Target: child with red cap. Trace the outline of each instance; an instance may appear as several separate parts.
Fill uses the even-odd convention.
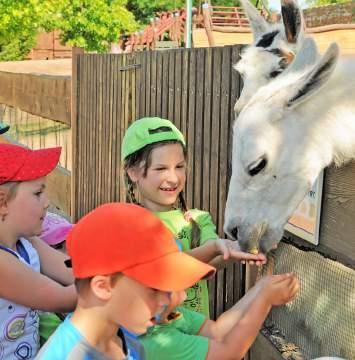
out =
[[[78,292],[78,302],[74,313],[66,318],[42,349],[37,358],[42,360],[71,359],[81,360],[88,359],[144,359],[143,348],[136,339],[124,334],[122,327],[130,332],[137,334],[145,333],[153,324],[156,318],[170,302],[171,292],[181,292],[201,279],[214,273],[215,269],[180,251],[172,234],[157,217],[148,210],[133,204],[112,203],[100,206],[82,218],[70,232],[67,241],[67,249],[71,259],[67,266],[72,266]]]
[[[2,278],[0,285],[0,354],[2,359],[32,359],[36,355],[39,345],[39,310],[54,312],[69,312],[74,308],[77,298],[71,271],[64,266],[63,262],[67,257],[63,254],[55,250],[36,237],[42,233],[42,225],[49,203],[45,191],[45,177],[54,169],[58,162],[61,149],[57,148],[33,150],[10,144],[0,144],[0,271]]]

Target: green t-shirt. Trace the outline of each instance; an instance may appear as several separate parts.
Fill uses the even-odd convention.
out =
[[[180,209],[174,210],[163,212],[157,212],[155,213],[164,223],[180,242],[184,251],[189,251],[191,248],[192,227],[191,223],[185,220],[183,213]],[[202,313],[209,319],[209,302],[207,282],[206,280],[202,280],[187,290],[187,298],[183,305],[190,309]],[[216,228],[209,213],[207,212],[196,209],[190,210],[192,217],[200,227],[200,245],[211,239],[217,239]]]
[[[159,359],[170,360],[205,360],[208,352],[208,338],[206,337],[197,335],[206,320],[205,316],[201,314],[183,307],[179,307],[175,310],[181,315],[167,324],[157,325],[149,329],[147,333],[138,338],[143,345],[146,360],[155,360]]]

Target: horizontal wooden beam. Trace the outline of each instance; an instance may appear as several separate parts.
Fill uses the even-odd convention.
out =
[[[0,82],[1,86],[0,99],[0,103],[18,108],[23,111],[49,119],[61,122],[70,125],[71,121],[70,116],[71,92],[71,76],[46,75],[28,74],[20,73],[22,74],[0,71]]]

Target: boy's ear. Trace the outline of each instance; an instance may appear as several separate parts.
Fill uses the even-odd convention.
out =
[[[109,276],[101,275],[97,275],[92,278],[90,282],[90,286],[92,290],[96,297],[103,301],[108,301],[111,297],[112,289],[111,285],[110,278]]]

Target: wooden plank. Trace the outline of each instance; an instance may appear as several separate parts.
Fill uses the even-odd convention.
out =
[[[173,103],[174,109],[174,122],[179,129],[181,129],[181,114],[182,108],[181,110],[182,90],[182,64],[183,50],[178,50],[174,52],[175,56],[175,78],[174,82],[175,88],[174,105]]]
[[[204,107],[204,58],[206,53],[206,49],[195,49],[196,59],[196,75],[195,79],[196,87],[195,110],[195,128],[194,155],[195,159],[194,166],[194,176],[193,180],[194,184],[194,207],[198,208],[202,208],[202,189],[205,185],[203,179],[202,169],[203,157],[203,140],[204,126],[203,119]]]
[[[212,109],[212,97],[213,85],[212,60],[213,48],[206,48],[204,60],[205,62],[204,68],[205,70],[203,75],[205,84],[204,97],[204,115],[203,138],[203,159],[202,163],[203,167],[203,174],[204,184],[202,192],[202,209],[210,209],[210,185],[212,181],[210,173],[211,168],[210,151],[212,140],[211,125],[213,120],[211,111]]]
[[[140,80],[140,97],[139,114],[139,118],[146,116],[146,110],[145,106],[146,102],[146,97],[145,95],[147,91],[146,89],[146,85],[147,67],[146,67],[148,52],[141,52],[140,55],[141,60],[141,64],[140,75],[141,73]]]
[[[188,104],[188,88],[189,74],[190,58],[190,54],[191,50],[189,49],[185,49],[183,53],[182,66],[182,93],[181,110],[182,108],[181,115],[181,125],[180,129],[183,133],[185,137],[185,139],[187,138],[187,134]]]
[[[157,95],[156,96],[156,113],[151,115],[161,116],[160,117],[162,116],[162,105],[163,99],[162,101],[163,93],[162,86],[164,73],[163,75],[163,53],[159,52],[156,53],[157,59],[157,74],[156,91]]]
[[[0,95],[0,103],[19,108],[27,112],[46,118],[54,120],[70,125],[71,121],[71,77],[67,75],[50,75],[15,73],[0,71],[0,81],[2,88]]]
[[[355,163],[353,162],[345,166],[338,168],[333,166],[327,169],[325,179],[321,223],[320,242],[321,246],[337,253],[345,255],[354,266],[355,264],[355,243],[353,238],[354,228],[355,198],[355,186],[354,182],[355,170]]]
[[[169,96],[168,92],[169,70],[169,52],[167,51],[163,51],[162,54],[163,65],[162,70],[162,79],[161,77],[162,85],[162,96],[161,113],[161,117],[166,118],[168,117],[168,106]]]
[[[75,136],[72,137],[73,141],[73,159],[76,159],[76,163],[73,162],[73,171],[77,169],[77,173],[73,173],[73,177],[77,186],[73,192],[73,197],[76,198],[76,203],[74,207],[75,215],[73,221],[76,222],[84,212],[85,207],[89,198],[88,182],[84,181],[86,173],[85,170],[88,164],[83,157],[87,152],[89,144],[89,141],[82,142],[80,139],[88,139],[89,133],[89,129],[83,125],[88,123],[88,112],[89,110],[87,106],[88,80],[87,61],[87,56],[80,56],[79,61],[80,67],[79,80],[80,82],[78,95],[79,109],[78,115],[75,123],[78,130]],[[78,192],[83,194],[79,197],[77,196]]]
[[[83,49],[79,50],[77,48],[73,48],[72,57],[72,70],[71,93],[71,117],[72,145],[72,169],[71,188],[73,191],[71,195],[71,203],[72,207],[70,210],[71,219],[75,221],[76,213],[76,209],[79,204],[77,203],[75,195],[77,190],[77,179],[79,175],[79,171],[77,171],[77,165],[78,161],[77,157],[78,155],[76,151],[78,144],[78,123],[77,125],[78,117],[78,107],[80,103],[80,82],[79,73],[80,69],[79,61],[80,59],[78,55],[83,53]]]
[[[127,75],[126,71],[120,71],[120,76],[121,74],[120,81],[120,87],[121,91],[120,94],[120,98],[118,99],[120,106],[120,137],[122,140],[125,133],[126,128],[125,121],[125,109],[126,79],[126,75]],[[124,199],[125,197],[125,191],[124,187],[122,183],[120,183],[120,199]],[[122,55],[121,60],[121,69],[125,67],[127,64],[126,59],[126,55]],[[146,97],[146,107],[148,103],[149,105],[149,98]]]
[[[131,79],[132,83],[131,90],[132,88],[131,95],[131,121],[137,119],[137,103],[136,105],[137,99],[136,89],[137,87],[137,77],[138,69],[133,67],[132,72],[132,77]],[[132,63],[133,65],[137,65],[137,53],[133,53],[132,56]]]
[[[188,90],[188,100],[187,129],[186,139],[188,155],[188,168],[186,188],[186,199],[189,207],[195,207],[194,199],[194,195],[195,161],[194,155],[195,147],[195,109],[196,87],[196,53],[195,49],[190,49],[190,60]]]
[[[151,114],[151,102],[150,104],[151,98],[151,90],[152,92],[151,85],[151,53],[149,53],[147,54],[146,71],[146,102],[145,107],[146,111],[145,112],[145,116],[150,116]]]
[[[111,164],[111,139],[112,135],[111,128],[111,117],[112,111],[110,108],[110,103],[112,103],[110,89],[110,84],[112,80],[111,71],[110,73],[112,54],[103,59],[103,88],[102,97],[103,115],[102,138],[101,140],[103,149],[102,154],[102,177],[103,189],[102,196],[100,200],[100,203],[104,202],[105,203],[110,201],[110,189],[112,188],[111,177],[111,167],[107,165]]]
[[[117,167],[119,163],[120,155],[120,149],[118,145],[119,138],[117,135],[117,111],[116,100],[117,102],[116,93],[117,89],[118,67],[118,55],[111,55],[110,70],[110,83],[109,114],[110,118],[109,133],[109,153],[110,151],[109,159],[109,163],[110,171],[108,176],[110,177],[109,192],[109,201],[117,201],[116,192],[116,187],[119,186],[119,178],[117,178]]]
[[[175,105],[175,56],[175,52],[173,51],[169,51],[168,54],[168,72],[167,77],[168,75],[168,109],[167,118],[173,121],[175,117],[174,115]]]
[[[213,183],[211,184],[210,197],[210,211],[217,219],[219,207],[218,200],[220,188],[218,190],[219,162],[219,144],[221,140],[220,137],[220,125],[221,84],[222,60],[222,48],[216,48],[213,57],[213,81],[212,104],[212,117],[213,121],[212,126],[213,141],[210,148],[211,156],[211,179],[213,179]],[[224,270],[217,273],[216,284],[216,316],[219,316],[224,310],[224,278]]]
[[[157,52],[153,51],[150,56],[151,58],[151,88],[150,95],[151,111],[151,115],[154,116],[157,112],[157,87],[160,87],[160,84],[158,84],[157,79]]]
[[[212,66],[213,68],[212,59],[213,49],[208,47],[205,51],[204,60],[204,91],[203,134],[203,147],[202,151],[203,155],[202,164],[203,181],[202,196],[202,208],[210,210],[210,189],[212,181],[210,173],[211,168],[210,155],[210,150],[212,142],[211,125],[212,119],[212,115],[211,111],[212,107],[212,99],[213,79]],[[209,290],[209,294],[210,314],[212,319],[216,319],[216,303],[215,299],[216,289],[216,277],[210,280],[208,284]]]
[[[217,225],[218,232],[223,233],[224,213],[227,196],[228,174],[228,141],[224,141],[228,138],[230,132],[229,123],[230,109],[233,105],[230,97],[231,77],[231,47],[224,47],[222,55],[221,84],[221,91],[220,104],[221,108],[220,112],[221,116],[220,123],[220,137],[221,139],[219,149],[219,195],[218,202],[220,206],[218,214]]]
[[[125,130],[124,128],[123,111],[122,98],[124,97],[123,92],[124,92],[123,81],[124,72],[118,70],[115,78],[115,98],[116,120],[115,129],[114,133],[117,139],[116,146],[120,154],[121,150],[122,140]],[[125,201],[125,195],[124,184],[119,165],[121,165],[119,161],[116,166],[116,176],[115,181],[116,185],[115,198],[121,201]],[[124,61],[124,55],[119,55],[116,60],[117,66],[118,69],[122,68]],[[140,100],[144,101],[142,105],[144,109],[145,99],[144,93]]]

